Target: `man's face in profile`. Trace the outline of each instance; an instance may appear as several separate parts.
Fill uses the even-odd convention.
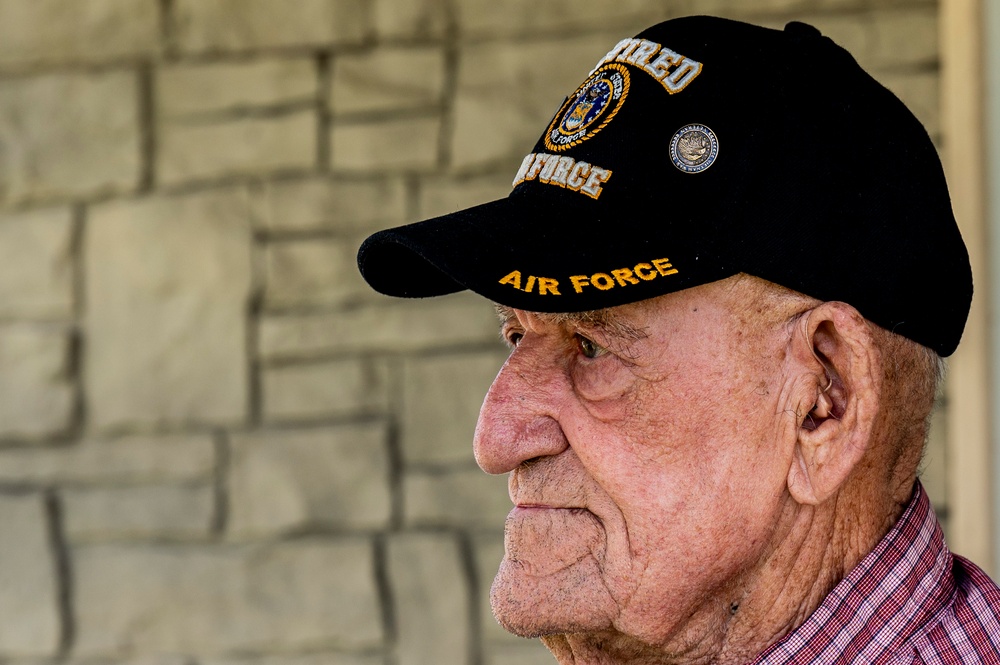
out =
[[[480,466],[489,473],[510,472],[509,493],[515,506],[506,522],[506,554],[492,589],[492,606],[500,622],[512,632],[528,636],[574,632],[610,631],[631,634],[650,644],[676,643],[709,627],[698,623],[715,620],[719,603],[729,604],[739,579],[752,576],[773,537],[793,450],[772,435],[787,422],[775,409],[781,388],[781,325],[764,326],[758,309],[748,308],[743,279],[738,277],[578,318],[501,310],[503,334],[513,350],[485,399],[476,432],[475,453]]]

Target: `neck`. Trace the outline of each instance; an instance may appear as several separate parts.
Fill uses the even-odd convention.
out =
[[[778,544],[754,566],[714,594],[685,624],[672,632],[661,643],[651,644],[616,631],[555,635],[541,638],[561,665],[664,665],[742,664],[751,661],[759,653],[799,626],[811,615],[834,586],[874,547],[901,514],[903,505],[881,503],[877,511],[868,499],[863,501],[851,497],[866,495],[846,489],[821,506],[804,506],[789,502],[772,541]]]

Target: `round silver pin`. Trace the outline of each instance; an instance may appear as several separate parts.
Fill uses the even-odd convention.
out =
[[[705,170],[711,166],[717,158],[719,150],[719,142],[714,132],[706,126],[699,124],[689,124],[679,129],[672,137],[669,148],[671,161],[680,170],[687,173],[697,173]]]

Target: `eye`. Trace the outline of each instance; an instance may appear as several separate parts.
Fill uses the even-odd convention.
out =
[[[589,359],[593,359],[601,356],[606,353],[606,349],[605,349],[586,337],[576,333],[575,337],[580,353],[585,357]]]
[[[516,347],[523,337],[523,333],[515,330],[508,331],[505,336],[505,340],[510,348]]]

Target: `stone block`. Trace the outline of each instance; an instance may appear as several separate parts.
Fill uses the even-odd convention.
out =
[[[388,398],[388,385],[387,366],[360,357],[318,363],[264,368],[262,375],[263,409],[265,419],[270,422],[309,421],[325,418],[350,416],[376,413],[385,411]]]
[[[798,19],[814,26],[837,44],[848,50],[863,67],[870,69],[875,65],[875,29],[870,18],[866,16],[857,14],[811,14]],[[782,30],[790,18],[785,17],[762,22],[769,27]]]
[[[58,649],[61,629],[58,602],[57,566],[49,541],[49,527],[44,498],[37,494],[14,496],[0,496],[0,522],[3,526],[3,536],[0,540],[0,614],[0,653],[4,658],[55,656]]]
[[[102,427],[130,423],[169,423],[188,422],[231,423],[243,419],[247,409],[246,310],[250,292],[251,240],[245,193],[240,187],[133,201],[119,201],[92,208],[84,243],[87,312],[86,383],[92,425]]]
[[[12,204],[43,199],[94,196],[131,191],[138,185],[141,168],[137,78],[132,72],[111,71],[98,73],[70,73],[0,80],[0,180],[0,199]]]
[[[551,665],[554,661],[552,654],[543,645],[539,639],[529,640],[522,638],[517,638],[518,644],[514,645],[486,645],[483,661],[485,665]]]
[[[513,507],[509,498],[506,475],[488,476],[476,468],[442,471],[409,471],[404,474],[403,486],[404,508],[404,520],[407,525],[436,527],[447,526],[482,529],[492,531],[501,531],[507,515]]]
[[[72,211],[68,208],[53,208],[0,216],[0,316],[34,318],[67,318],[72,315],[73,301],[73,270],[71,248],[73,233]]]
[[[939,38],[938,9],[934,6],[908,8],[904,10],[874,12],[872,16],[872,26],[874,30],[872,64],[877,67],[883,67],[905,65],[933,65],[939,59]]]
[[[211,435],[172,435],[136,435],[104,440],[90,440],[55,448],[16,448],[0,449],[0,482],[20,483],[84,485],[98,483],[136,483],[187,482],[209,479],[214,467],[215,451]]]
[[[179,486],[161,485],[157,486],[107,487],[65,490],[62,494],[64,511],[64,528],[69,539],[74,542],[131,539],[190,539],[203,538],[209,536],[214,510],[214,490],[209,484],[195,486]]]
[[[314,111],[306,110],[276,117],[246,117],[201,124],[192,124],[165,122],[159,126],[159,149],[157,153],[157,179],[164,184],[171,185],[187,181],[242,175],[260,175],[277,172],[306,170],[316,164],[317,119]]]
[[[387,304],[361,306],[333,313],[269,316],[261,318],[259,333],[260,355],[266,359],[301,359],[333,353],[359,353],[373,351],[408,352],[471,345],[495,344],[497,349],[504,348],[499,340],[497,319],[490,303],[478,296],[462,293],[429,300],[404,300]]]
[[[0,437],[38,437],[65,432],[71,424],[75,398],[75,390],[68,375],[69,334],[63,327],[12,324],[0,327],[0,395],[5,396],[0,402]]]
[[[472,440],[480,408],[487,391],[505,359],[507,355],[498,351],[472,354],[459,354],[409,359],[403,362],[403,394],[401,418],[402,457],[407,463],[456,464],[473,463]]]
[[[398,649],[397,658],[399,665],[423,665],[429,663],[468,663],[470,654],[469,596],[461,552],[455,537],[447,534],[427,534],[406,533],[390,536],[387,548],[387,568],[395,606],[394,614],[398,629]]]
[[[455,4],[458,26],[462,36],[481,37],[510,36],[536,34],[555,31],[566,33],[614,27],[622,33],[605,48],[604,53],[624,36],[629,36],[653,23],[672,17],[689,13],[694,9],[701,13],[700,4],[682,0],[620,0],[614,3],[596,2],[581,3],[570,0],[548,0],[544,2],[529,0],[509,0],[503,3],[492,0],[465,0]],[[587,71],[594,64],[589,62]]]
[[[327,652],[305,655],[282,655],[239,658],[232,657],[222,658],[211,658],[198,660],[200,665],[382,665],[386,662],[384,656],[376,654],[354,654],[339,652]]]
[[[330,137],[332,162],[335,169],[351,172],[412,171],[433,169],[438,164],[439,138],[442,120],[435,118],[412,118],[379,122],[353,123],[335,123]]]
[[[16,65],[73,62],[96,62],[155,54],[159,49],[159,14],[156,0],[76,0],[68,3],[62,0],[6,0],[0,4],[0,65]]]
[[[475,570],[475,579],[479,593],[480,603],[477,612],[480,624],[480,633],[488,649],[492,642],[502,645],[519,644],[524,640],[507,632],[498,622],[493,615],[490,604],[490,592],[492,584],[504,555],[504,535],[501,529],[493,533],[476,535],[473,539],[473,550]]]
[[[464,47],[460,52],[457,88],[454,109],[454,126],[450,150],[452,167],[464,169],[515,159],[519,162],[532,148],[565,97],[573,92],[592,68],[621,37],[612,35],[590,35],[560,40],[526,41],[514,46],[496,42]]]
[[[294,48],[326,48],[361,42],[370,32],[370,20],[367,0],[297,0],[293,12],[283,3],[276,3],[271,0],[175,0],[174,5],[174,20],[177,44],[181,51],[190,53],[255,51],[261,49]]]
[[[270,107],[315,101],[318,88],[318,78],[315,60],[303,57],[254,60],[247,62],[229,62],[202,64],[179,64],[164,66],[156,71],[156,104],[159,118],[183,117],[195,114],[232,111],[240,109]]]
[[[372,51],[335,57],[333,61],[333,75],[328,103],[334,114],[360,113],[417,109],[436,106],[442,102],[445,84],[445,53],[443,47],[383,47]]]
[[[76,623],[75,654],[81,658],[111,657],[127,652],[150,653],[191,652],[214,657],[229,652],[289,652],[322,649],[368,649],[381,646],[383,631],[370,542],[359,538],[327,540],[309,539],[263,546],[123,545],[80,545],[73,548],[74,588],[73,600]]]
[[[817,4],[830,3],[838,3],[843,5],[845,0],[813,0],[758,0],[751,3],[728,0],[698,0],[698,12],[706,15],[710,15],[739,18],[753,22],[759,22],[751,18],[757,15],[780,14],[786,12],[799,12],[806,10],[814,9]],[[858,0],[848,0],[856,3]]]
[[[367,234],[388,226],[405,222],[407,199],[405,184],[399,179],[380,179],[373,181],[365,181],[323,178],[269,181],[254,190],[252,199],[255,220],[260,227],[274,231],[330,230],[353,234]]]
[[[422,181],[419,191],[419,211],[418,216],[422,219],[435,217],[505,197],[510,193],[511,187],[518,165],[512,162],[509,169],[497,174],[482,176],[447,178],[438,178]]]
[[[391,509],[389,478],[388,431],[384,425],[365,424],[331,428],[262,432],[234,436],[229,471],[230,510],[228,526],[230,534],[238,538],[266,535],[317,526],[340,528],[376,529],[388,526]]]
[[[356,256],[358,244],[356,240],[336,239],[312,239],[268,243],[266,251],[267,282],[264,295],[266,306],[274,307],[335,305],[371,296],[371,292],[358,272]]]
[[[434,39],[444,37],[448,22],[446,0],[372,0],[374,28],[377,35],[383,39]]]
[[[940,81],[937,72],[916,72],[912,73],[886,74],[878,77],[880,82],[900,98],[922,123],[932,138],[940,137],[941,131],[940,102]]]

